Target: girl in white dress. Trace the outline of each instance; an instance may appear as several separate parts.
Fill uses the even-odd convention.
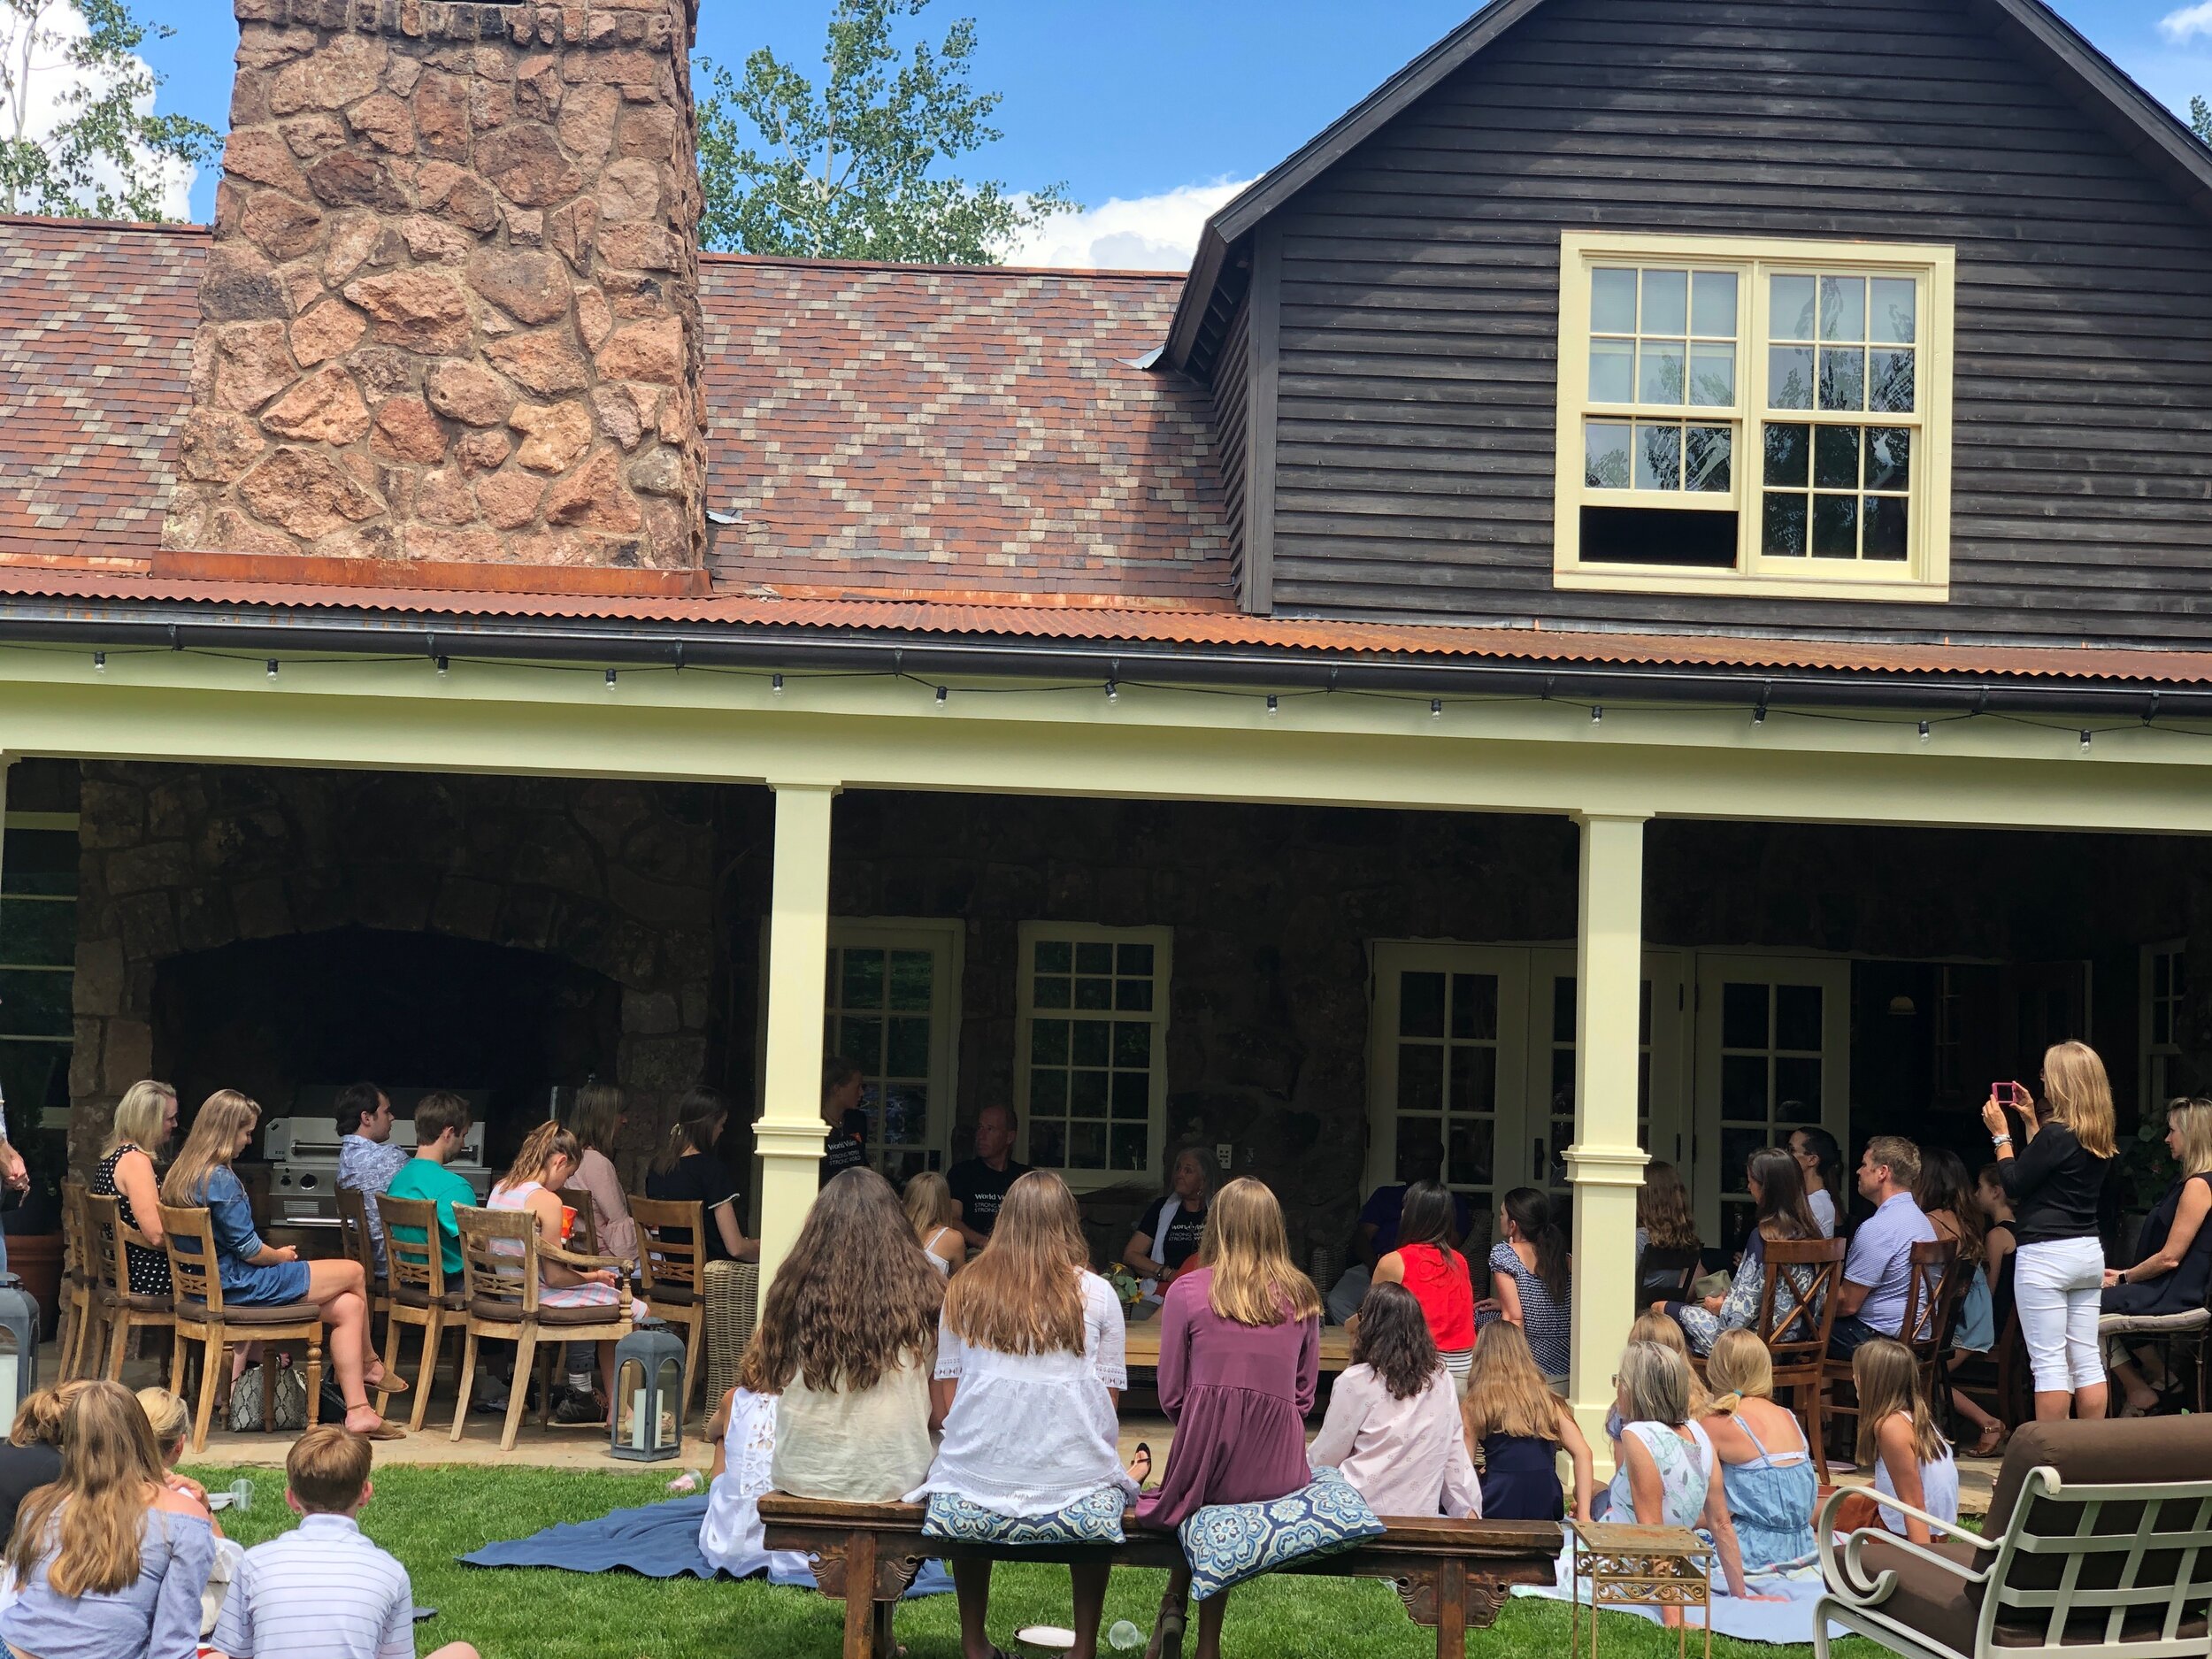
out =
[[[949,1286],[941,1322],[933,1392],[933,1415],[943,1435],[926,1481],[907,1502],[948,1494],[999,1518],[1033,1520],[1082,1508],[1116,1509],[1137,1495],[1137,1486],[1118,1463],[1117,1403],[1126,1384],[1125,1326],[1118,1299],[1107,1282],[1091,1271],[1076,1202],[1058,1175],[1038,1170],[1021,1176],[1006,1193],[987,1247]],[[953,1563],[965,1659],[991,1659],[995,1651],[985,1631],[992,1563],[964,1560]],[[1109,1568],[1071,1566],[1075,1659],[1094,1659]]]
[[[775,1442],[777,1397],[767,1381],[758,1347],[749,1347],[738,1371],[737,1382],[718,1414],[725,1421],[699,1537],[699,1550],[710,1564],[741,1579],[766,1569],[773,1583],[806,1585],[813,1579],[803,1552],[768,1552],[757,1500],[773,1486],[771,1471]]]

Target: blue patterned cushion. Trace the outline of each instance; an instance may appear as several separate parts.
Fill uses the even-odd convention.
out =
[[[1194,1598],[1202,1601],[1249,1579],[1303,1558],[1341,1551],[1386,1531],[1366,1502],[1333,1467],[1317,1469],[1312,1483],[1303,1489],[1269,1502],[1202,1507],[1181,1524],[1178,1533],[1192,1569]]]
[[[1122,1522],[1126,1497],[1119,1486],[1105,1486],[1055,1513],[1041,1517],[1016,1517],[999,1514],[952,1493],[931,1493],[923,1529],[926,1536],[995,1543],[1016,1548],[1095,1544],[1118,1545],[1125,1541]]]

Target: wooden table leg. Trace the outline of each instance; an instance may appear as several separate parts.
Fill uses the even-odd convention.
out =
[[[1462,1562],[1445,1561],[1436,1572],[1437,1659],[1464,1659],[1466,1617],[1466,1571]]]
[[[876,1576],[877,1541],[873,1532],[856,1531],[849,1535],[845,1561],[845,1624],[842,1659],[873,1659],[874,1609],[873,1593]]]
[[[872,1624],[874,1659],[895,1659],[897,1650],[893,1632],[893,1617],[897,1601],[873,1601],[873,1615]]]

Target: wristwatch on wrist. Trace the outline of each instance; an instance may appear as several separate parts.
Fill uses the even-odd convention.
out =
[[[1993,1136],[1993,1146],[1999,1147],[2008,1145],[2012,1143],[2012,1137],[2008,1133]]]

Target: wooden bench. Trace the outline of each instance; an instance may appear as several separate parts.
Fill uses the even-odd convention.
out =
[[[1127,1325],[1125,1363],[1130,1369],[1157,1370],[1160,1348],[1160,1325],[1156,1318]],[[1351,1364],[1351,1338],[1343,1326],[1323,1326],[1319,1344],[1319,1370],[1325,1374],[1340,1373]]]
[[[1058,1564],[1097,1564],[1170,1570],[1182,1563],[1182,1551],[1174,1532],[1130,1526],[1124,1545],[1018,1549],[923,1535],[923,1506],[897,1503],[840,1503],[770,1494],[758,1500],[769,1549],[801,1551],[812,1559],[820,1593],[846,1602],[843,1659],[891,1659],[893,1610],[927,1559],[1015,1561]],[[1414,1623],[1436,1629],[1438,1659],[1464,1659],[1466,1629],[1489,1627],[1514,1584],[1551,1584],[1564,1534],[1556,1523],[1456,1521],[1386,1517],[1389,1531],[1348,1551],[1285,1568],[1286,1573],[1389,1580]],[[1186,1609],[1172,1594],[1164,1599],[1156,1625],[1161,1659],[1179,1659]]]

